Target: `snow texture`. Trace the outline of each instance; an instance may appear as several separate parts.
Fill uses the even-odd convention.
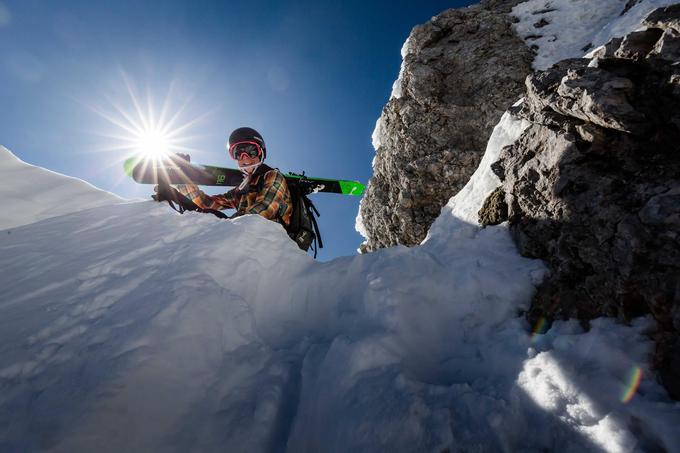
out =
[[[319,264],[295,247],[279,225],[254,215],[227,221],[192,212],[181,216],[154,202],[114,204],[54,217],[0,233],[0,451],[104,452],[109,451],[288,451],[292,452],[529,451],[680,451],[680,404],[670,401],[649,370],[648,360],[653,344],[643,334],[653,326],[649,319],[638,319],[631,327],[600,319],[587,334],[572,322],[556,323],[545,335],[532,335],[521,314],[546,271],[542,263],[519,256],[504,225],[481,229],[470,215],[498,182],[483,165],[463,191],[446,206],[421,247],[396,247]],[[493,132],[485,162],[522,132],[524,124],[506,115]],[[630,403],[621,402],[629,371],[641,368],[643,381]],[[12,154],[4,153],[0,166],[22,168]],[[64,185],[83,185],[78,180],[54,175]],[[0,196],[10,190],[2,179]]]
[[[11,228],[49,218],[85,209],[107,205],[124,201],[115,195],[98,189],[84,181],[64,176],[23,162],[14,156],[7,148],[0,146],[0,181],[2,193],[2,215],[0,215],[0,230]]]
[[[494,131],[481,164],[467,186],[446,205],[421,247],[396,247],[319,264],[297,249],[280,226],[254,215],[226,221],[194,213],[179,216],[165,206],[150,202],[128,203],[78,180],[25,164],[4,148],[0,149],[0,194],[6,202],[0,222],[0,421],[0,451],[289,451],[293,452],[462,451],[680,451],[680,404],[671,401],[655,380],[648,361],[654,344],[645,335],[655,327],[648,317],[626,326],[601,318],[586,333],[574,322],[557,322],[545,334],[533,334],[521,315],[546,271],[542,263],[519,257],[505,225],[481,229],[475,215],[498,181],[489,168],[502,148],[516,139],[527,125],[506,113]],[[584,44],[573,37],[588,30],[595,46],[636,26],[648,11],[664,2],[643,2],[612,22],[624,2],[590,2],[590,17],[577,16],[576,1],[526,2],[515,10],[522,21],[555,18],[548,12],[532,15],[538,9],[562,8],[564,21],[544,30],[554,34],[562,47],[550,49],[551,40],[539,41],[538,66],[581,53]],[[642,381],[634,393],[628,380],[632,370],[642,371]],[[574,34],[566,23],[590,24]]]
[[[365,238],[366,238],[368,234],[362,218],[359,214],[355,218],[355,231],[356,231]]]
[[[403,76],[405,69],[405,61],[407,54],[414,51],[411,47],[410,35],[405,41],[402,47],[401,52],[402,61],[398,78],[393,84],[390,99],[396,98],[397,99],[403,97]],[[377,149],[377,147],[373,146]]]
[[[657,8],[677,3],[677,0],[642,0],[622,15],[628,0],[530,0],[514,6],[512,13],[519,21],[514,27],[519,36],[530,46],[536,46],[536,56],[533,63],[534,70],[546,69],[562,59],[582,57],[587,51],[607,43],[611,38],[620,37],[640,27],[643,19],[652,11]]]

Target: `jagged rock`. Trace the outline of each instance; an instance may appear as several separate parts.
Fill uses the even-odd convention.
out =
[[[662,8],[660,8],[654,11],[644,20],[643,25],[652,28],[656,28],[664,30],[672,29],[680,33],[680,4],[675,4]]]
[[[680,59],[680,32],[670,29],[664,31],[663,35],[655,45],[652,51],[653,56],[667,60],[676,61]]]
[[[656,363],[661,379],[671,395],[680,399],[680,100],[678,60],[673,52],[659,52],[680,17],[680,8],[667,8],[652,14],[648,20],[656,28],[610,43],[597,61],[567,60],[527,78],[526,100],[519,114],[533,123],[514,144],[505,148],[493,168],[501,178],[512,233],[522,254],[546,260],[552,272],[539,289],[527,316],[533,323],[540,318],[577,318],[585,321],[601,316],[610,316],[626,321],[636,316],[651,314],[658,322]]]
[[[531,72],[532,53],[511,28],[513,20],[508,12],[521,0],[487,0],[472,7],[445,11],[427,23],[414,28],[402,52],[404,59],[400,77],[395,86],[395,95],[384,108],[374,135],[378,142],[373,175],[361,204],[360,215],[369,239],[360,248],[365,252],[397,244],[416,245],[424,239],[430,226],[450,197],[461,189],[479,164],[491,132],[503,113],[522,94],[524,77]]]
[[[649,127],[649,122],[642,113],[635,110],[630,104],[628,100],[632,95],[634,84],[629,77],[595,67],[588,67],[585,59],[564,60],[558,64],[559,69],[566,68],[566,72],[561,70],[540,72],[527,78],[528,109],[539,115],[545,110],[576,118],[602,126],[636,134],[644,133]]]
[[[627,59],[637,59],[644,58],[650,53],[661,36],[664,32],[660,29],[656,28],[650,28],[645,30],[628,34],[624,39],[615,53],[615,57]]]
[[[616,51],[620,46],[624,38],[614,38],[606,44],[595,51],[592,56],[594,60],[608,58],[613,58]]]
[[[507,220],[508,212],[508,208],[505,199],[505,194],[502,187],[499,187],[491,193],[485,201],[478,214],[479,216],[479,222],[481,226],[497,225]]]

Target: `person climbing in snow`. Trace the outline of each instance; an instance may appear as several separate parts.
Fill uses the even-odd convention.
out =
[[[274,169],[263,163],[266,157],[266,147],[262,136],[254,129],[247,127],[241,127],[231,133],[228,140],[227,147],[230,156],[237,161],[244,178],[239,186],[221,195],[207,195],[194,184],[181,184],[177,186],[177,190],[192,201],[202,209],[212,210],[235,209],[236,213],[232,217],[248,214],[258,214],[270,220],[280,223],[285,227],[289,225],[292,212],[291,194],[284,177],[279,170]]]

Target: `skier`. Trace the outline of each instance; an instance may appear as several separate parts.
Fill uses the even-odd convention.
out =
[[[157,201],[167,201],[171,207],[181,213],[187,210],[210,213],[222,218],[232,218],[247,214],[258,214],[283,226],[287,234],[302,250],[308,251],[313,244],[316,259],[317,248],[324,248],[316,218],[321,215],[307,196],[314,191],[328,187],[328,192],[339,193],[349,190],[352,195],[358,186],[360,194],[364,186],[357,182],[314,178],[308,179],[303,175],[289,174],[292,180],[289,184],[279,170],[270,167],[263,163],[266,157],[266,147],[262,136],[252,128],[242,127],[232,132],[227,143],[227,148],[231,157],[236,160],[243,178],[237,187],[221,195],[207,195],[193,183],[177,184],[176,190],[171,187],[169,181],[156,185],[152,198]],[[191,165],[189,155],[178,154],[171,160],[173,171],[165,174],[168,181],[179,176],[182,181],[209,178],[208,185],[216,177],[221,177],[224,184],[226,178],[235,184],[239,182],[232,170],[205,166]],[[139,163],[135,163],[129,170],[135,181],[156,180],[156,167],[141,165],[140,173],[136,173]],[[230,217],[220,211],[229,208],[236,209],[236,213]],[[144,172],[149,168],[155,170],[150,175]],[[216,175],[215,170],[223,172]]]
[[[239,186],[221,195],[207,195],[194,184],[178,184],[177,190],[201,208],[209,210],[237,209],[233,217],[248,214],[258,214],[270,220],[280,223],[286,228],[289,224],[293,209],[290,192],[285,178],[278,169],[274,169],[263,163],[266,157],[266,147],[262,136],[254,129],[247,127],[242,127],[235,130],[230,134],[227,147],[230,156],[237,161],[239,167],[244,176],[243,180]]]

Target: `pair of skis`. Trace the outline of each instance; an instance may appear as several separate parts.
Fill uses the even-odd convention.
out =
[[[174,155],[170,155],[159,158],[133,157],[126,160],[124,164],[125,173],[139,183],[144,184],[190,184],[210,186],[237,186],[243,181],[243,174],[237,169],[195,164],[180,156]],[[355,196],[361,196],[364,191],[364,185],[357,181],[331,179],[311,177],[302,174],[288,173],[283,175],[289,184],[304,184],[312,193],[321,192]]]

